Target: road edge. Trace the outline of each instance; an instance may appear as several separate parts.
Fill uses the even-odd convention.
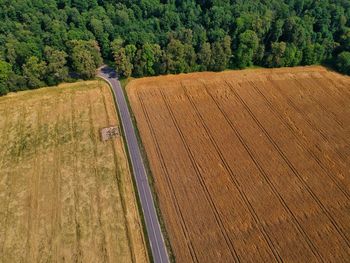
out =
[[[159,198],[155,186],[154,178],[147,155],[146,151],[143,145],[142,139],[138,128],[136,119],[134,114],[128,97],[126,87],[128,86],[120,85],[126,95],[125,97],[130,114],[134,129],[139,146],[140,150],[141,156],[143,160],[147,176],[149,180],[149,183],[153,197],[155,201],[155,206],[159,222],[168,253],[169,261],[174,263],[176,262],[175,255],[172,248],[168,232],[166,228],[165,221],[160,208],[159,203]]]
[[[120,122],[120,126],[121,134],[123,139],[123,143],[126,154],[130,173],[133,184],[134,192],[138,210],[141,221],[143,236],[144,241],[148,259],[149,259],[149,262],[154,262],[151,246],[149,241],[149,237],[147,229],[143,211],[137,186],[136,184],[134,171],[132,167],[132,164],[128,147],[126,140],[124,128],[121,122],[121,118],[116,101],[116,95],[110,82],[102,77],[98,76],[98,80],[99,79],[105,82],[109,87],[109,88],[114,100],[113,102],[116,114]]]

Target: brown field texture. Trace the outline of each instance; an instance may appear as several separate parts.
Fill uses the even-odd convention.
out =
[[[350,256],[350,107],[350,78],[335,73],[320,67],[298,67],[298,68],[246,70],[217,73],[199,73],[139,79],[128,84],[128,94],[153,175],[161,209],[174,253],[178,262],[282,262],[350,262]]]
[[[113,98],[108,86],[103,81],[91,81],[17,93],[0,98],[0,262],[148,262],[148,257],[131,177],[122,138],[106,142],[100,142],[100,129],[110,125],[118,125]]]

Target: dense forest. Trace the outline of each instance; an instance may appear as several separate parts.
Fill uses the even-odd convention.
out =
[[[52,85],[75,78],[91,78],[103,60],[113,62],[121,76],[147,76],[160,74],[210,70],[219,71],[228,68],[243,68],[252,66],[275,67],[328,63],[344,73],[350,74],[350,0],[344,0],[172,0],[120,0],[0,0],[0,94],[30,88]]]

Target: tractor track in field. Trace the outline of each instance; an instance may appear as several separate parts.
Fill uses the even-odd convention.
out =
[[[226,160],[215,141],[209,129],[206,125],[198,109],[190,98],[186,91],[186,88],[183,86],[186,96],[190,102],[202,124],[209,138],[221,160],[227,172],[229,173],[231,181],[236,188],[240,194],[241,198],[250,212],[251,215],[258,227],[266,242],[275,258],[277,262],[282,262],[282,260],[265,229],[258,216],[255,210],[249,201],[244,191],[240,188],[239,183],[235,178],[235,175]]]
[[[322,260],[321,255],[317,251],[317,250],[305,231],[298,221],[298,220],[291,210],[282,196],[271,180],[270,180],[268,175],[257,159],[254,155],[255,155],[248,145],[245,142],[241,134],[232,122],[228,117],[226,113],[221,108],[217,102],[211,94],[207,91],[226,120],[244,147],[246,151],[249,155],[252,161],[255,165],[259,171],[259,172],[262,177],[267,183],[274,194],[276,196],[286,212],[291,216],[293,224],[298,231],[302,234],[315,256]]]
[[[341,108],[348,105],[350,86],[347,78],[336,74],[332,75],[322,67],[300,67],[280,69],[260,69],[236,71],[192,73],[136,79],[128,83],[127,90],[129,99],[151,168],[157,193],[160,199],[160,208],[164,215],[175,257],[180,262],[222,261],[311,262],[346,261],[350,256],[350,244],[348,232],[350,221],[349,165],[349,141],[346,136],[350,121],[347,115],[348,109]],[[196,260],[190,252],[190,248],[197,256]],[[336,85],[332,81],[339,78]]]
[[[284,95],[280,88],[278,84],[274,84],[274,86],[283,98],[284,97],[288,105],[296,111],[301,116],[302,116],[306,123],[323,138],[326,142],[330,143],[330,140],[324,131],[323,131],[319,128],[317,126],[304,112],[295,105],[289,98]],[[336,148],[335,151],[338,156],[338,157],[342,159],[342,161],[345,161],[344,157]],[[272,83],[273,83],[271,80],[269,81]]]
[[[172,183],[162,154],[158,142],[157,144],[155,133],[153,127],[151,123],[150,118],[142,100],[140,97],[139,92],[137,95],[144,114],[145,115],[147,124],[151,133],[152,138],[153,142],[156,147],[156,149],[157,155],[161,162],[161,167],[166,176],[166,180],[169,188],[170,189],[171,197],[176,207],[176,212],[179,216],[181,219],[181,226],[184,237],[185,236],[192,259],[195,262],[199,262],[191,241],[189,237],[188,236],[188,232],[189,232],[185,223],[185,221],[175,193],[174,187]]]
[[[193,155],[188,145],[180,128],[179,127],[173,112],[170,107],[164,94],[163,91],[160,91],[162,97],[164,102],[166,105],[169,113],[178,133],[180,136],[187,153],[191,161],[191,163],[196,172],[197,177],[203,189],[206,194],[206,197],[210,204],[211,204],[211,208],[213,209],[215,218],[217,223],[218,224],[222,234],[225,238],[227,244],[230,249],[231,254],[233,258],[234,258],[236,262],[240,262],[239,257],[238,259],[237,253],[233,246],[233,244],[231,240],[228,236],[226,228],[224,226],[214,202],[211,195],[201,174],[194,159]]]
[[[321,201],[317,196],[312,190],[305,180],[300,174],[295,167],[291,162],[285,155],[278,145],[277,144],[272,138],[253,113],[244,101],[239,95],[233,88],[234,87],[230,86],[231,90],[236,96],[239,100],[244,106],[256,123],[266,136],[270,142],[274,147],[298,179],[299,183],[305,187],[307,191],[312,197],[318,205],[330,220],[332,224],[350,248],[350,243],[343,230],[334,219]]]
[[[313,151],[309,149],[305,143],[301,143],[306,152],[310,155],[321,168],[331,179],[341,192],[345,195],[348,200],[350,200],[350,196],[345,187],[341,184],[337,178],[327,171],[326,167],[322,164],[320,160]],[[278,111],[274,108],[272,104],[266,97],[257,87],[254,83],[250,83],[256,92],[260,94],[262,98],[266,101],[267,104],[270,109],[275,115],[289,130],[298,141],[300,142],[300,141],[297,135],[294,130],[289,123],[285,121],[285,120]]]

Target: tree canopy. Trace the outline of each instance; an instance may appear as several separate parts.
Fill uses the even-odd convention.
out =
[[[113,61],[120,75],[127,77],[131,75],[140,76],[208,70],[220,71],[229,68],[243,68],[255,65],[266,67],[274,67],[317,64],[325,61],[332,62],[341,70],[345,64],[350,50],[350,1],[318,0],[273,0],[269,1],[253,0],[238,1],[234,0],[194,0],[172,1],[148,0],[133,1],[127,0],[2,0],[0,4],[0,84],[1,94],[13,91],[45,85],[54,85],[65,80],[70,76],[77,76],[85,79],[93,77],[96,69],[104,60]]]

